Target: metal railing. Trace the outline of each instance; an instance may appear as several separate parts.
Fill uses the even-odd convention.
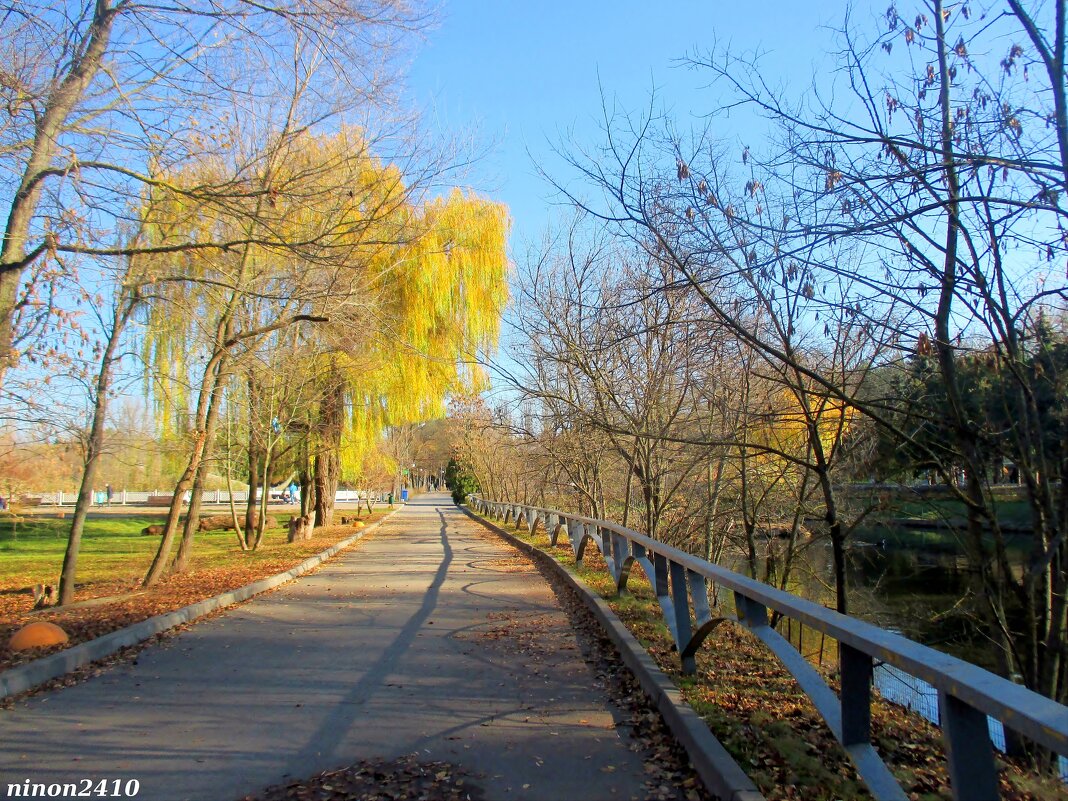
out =
[[[1068,707],[978,667],[868,623],[837,612],[709,562],[614,523],[536,507],[469,496],[470,503],[479,512],[533,532],[541,524],[554,547],[565,534],[579,566],[590,543],[602,553],[618,592],[625,589],[633,565],[641,567],[654,591],[680,657],[683,673],[696,672],[695,653],[715,627],[728,620],[744,626],[762,641],[799,684],[854,763],[862,780],[875,798],[905,800],[907,796],[870,741],[873,664],[883,662],[936,688],[953,796],[961,801],[988,801],[999,797],[999,787],[987,716],[993,717],[1028,739],[1061,755],[1068,754]],[[818,670],[769,624],[769,609],[839,641],[840,694],[834,693]],[[708,596],[708,580],[733,592],[738,617],[713,615]]]

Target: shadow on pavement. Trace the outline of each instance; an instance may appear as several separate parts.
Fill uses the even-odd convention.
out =
[[[338,703],[301,750],[288,759],[286,775],[297,775],[308,763],[333,755],[339,744],[356,721],[361,706],[374,695],[413,643],[418,632],[429,618],[437,604],[440,589],[444,582],[453,558],[453,551],[448,538],[445,516],[438,510],[441,521],[440,534],[443,557],[427,590],[420,608],[399,631],[396,638]]]

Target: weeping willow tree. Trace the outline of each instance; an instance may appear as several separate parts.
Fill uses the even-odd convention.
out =
[[[507,300],[507,255],[508,215],[503,206],[456,190],[448,197],[403,210],[401,228],[418,235],[369,259],[367,292],[375,302],[364,309],[369,318],[354,343],[353,334],[328,326],[323,338],[333,341],[323,375],[304,484],[312,487],[316,521],[325,525],[332,521],[334,496],[340,479],[359,482],[363,465],[385,427],[444,416],[446,395],[456,390],[477,388],[485,381],[475,361],[476,354],[496,346],[501,312]]]
[[[396,166],[375,157],[359,129],[346,129],[330,136],[281,134],[266,156],[228,177],[222,163],[198,165],[160,186],[151,228],[170,277],[148,307],[144,349],[149,381],[163,427],[187,439],[190,459],[175,489],[161,544],[145,584],[155,583],[170,569],[183,569],[185,558],[169,563],[185,493],[193,492],[179,552],[186,557],[198,524],[200,498],[230,378],[277,346],[282,332],[304,323],[291,338],[293,359],[312,378],[305,420],[292,420],[288,434],[301,438],[315,497],[305,497],[321,523],[330,523],[336,485],[345,471],[350,475],[383,426],[440,414],[447,391],[480,380],[471,357],[495,344],[506,294],[508,217],[502,206],[456,191],[447,198],[421,203]],[[232,187],[226,202],[197,203],[197,187],[207,181]],[[270,475],[250,441],[250,498]],[[230,241],[226,248],[200,248],[199,241]],[[251,403],[248,419],[265,416]],[[251,500],[245,525],[255,517]]]

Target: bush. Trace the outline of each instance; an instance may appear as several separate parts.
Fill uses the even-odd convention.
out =
[[[479,491],[479,486],[477,480],[466,467],[454,459],[450,459],[445,474],[446,486],[451,490],[453,502],[459,505],[464,503],[468,494]]]

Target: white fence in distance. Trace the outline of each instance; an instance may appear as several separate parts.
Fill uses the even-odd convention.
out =
[[[173,493],[161,490],[145,491],[119,490],[112,493],[111,505],[146,505],[151,503],[152,498],[170,498]],[[376,490],[338,490],[335,494],[335,504],[363,502],[369,498],[373,504],[386,501],[387,493]],[[33,502],[49,506],[73,506],[77,499],[77,493],[59,491],[55,492],[35,494],[28,496]],[[223,490],[205,490],[201,501],[205,504],[230,504],[232,494]],[[247,490],[232,492],[233,503],[247,504],[249,494]],[[285,490],[270,490],[269,503],[284,503]],[[94,493],[94,505],[104,505],[108,502],[105,492],[101,490]],[[184,499],[185,504],[191,500],[191,492],[186,491]]]

